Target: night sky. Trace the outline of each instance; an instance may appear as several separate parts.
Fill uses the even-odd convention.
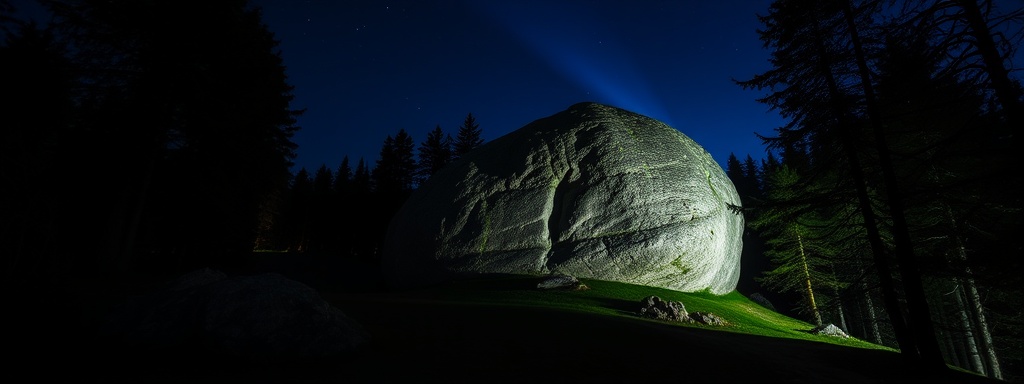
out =
[[[385,137],[405,128],[418,146],[437,124],[454,137],[466,114],[474,114],[487,142],[584,100],[605,103],[653,117],[676,128],[703,146],[723,167],[730,153],[762,159],[766,150],[754,133],[769,134],[784,121],[755,100],[762,92],[742,90],[731,79],[747,79],[770,68],[768,55],[757,35],[757,15],[767,13],[769,0],[665,1],[569,1],[565,0],[467,1],[400,1],[256,0],[251,3],[262,8],[264,20],[280,42],[280,48],[295,97],[292,108],[306,109],[293,140],[299,146],[293,172],[303,167],[312,172],[324,164],[335,170],[347,154],[353,168],[362,157],[372,168]]]

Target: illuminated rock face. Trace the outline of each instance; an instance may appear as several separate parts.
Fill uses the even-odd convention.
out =
[[[718,295],[734,290],[739,276],[743,217],[728,207],[741,204],[734,186],[711,156],[693,140],[659,121],[614,107],[592,103],[580,103],[547,118],[540,119],[480,147],[449,166],[415,191],[392,221],[383,255],[385,276],[395,287],[413,287],[481,273],[543,274],[560,273],[580,277],[625,282],[689,292],[707,289]]]

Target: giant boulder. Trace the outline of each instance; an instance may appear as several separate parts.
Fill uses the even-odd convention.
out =
[[[469,275],[497,273],[526,274],[561,274],[659,287],[688,292],[706,290],[719,295],[734,290],[739,276],[743,216],[733,209],[741,203],[734,186],[714,159],[698,143],[660,121],[614,107],[593,103],[580,103],[552,116],[538,120],[482,146],[452,163],[414,191],[392,220],[383,252],[384,272],[389,282],[399,288],[423,286]]]

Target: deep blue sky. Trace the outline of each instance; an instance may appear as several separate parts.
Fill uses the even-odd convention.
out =
[[[346,154],[354,168],[360,157],[373,166],[385,137],[405,128],[418,146],[436,125],[454,136],[468,112],[474,114],[487,142],[583,100],[606,103],[659,119],[699,142],[722,166],[731,152],[742,159],[749,154],[760,160],[766,152],[754,132],[769,134],[784,121],[755,100],[762,93],[740,89],[731,79],[746,79],[769,68],[768,55],[757,35],[757,14],[766,14],[770,0],[579,1],[561,0],[397,1],[255,0],[251,3],[262,8],[264,20],[279,40],[290,83],[295,86],[293,108],[306,109],[293,140],[299,145],[295,171],[303,167],[312,172],[324,164],[335,170]]]

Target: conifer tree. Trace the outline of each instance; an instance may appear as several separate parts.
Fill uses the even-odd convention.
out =
[[[371,177],[373,181],[373,188],[375,192],[378,192],[397,189],[394,175],[395,169],[395,149],[394,138],[388,134],[385,138],[378,155]]]
[[[351,194],[343,203],[346,208],[346,214],[340,219],[345,221],[346,233],[346,242],[341,245],[342,254],[346,255],[355,260],[366,260],[371,257],[375,244],[373,240],[374,232],[370,227],[374,216],[379,214],[376,210],[373,196],[371,171],[363,158],[360,158],[352,177]]]
[[[452,147],[450,135],[445,135],[438,124],[434,130],[428,133],[426,138],[420,145],[418,155],[418,169],[417,171],[418,183],[422,183],[428,179],[449,163],[452,159]]]
[[[484,141],[481,136],[482,132],[472,113],[469,113],[464,120],[463,124],[459,127],[457,136],[453,145],[454,152],[453,157],[456,159],[460,158],[465,154],[483,144]]]
[[[289,197],[287,218],[285,222],[285,226],[290,250],[302,252],[308,250],[309,238],[309,231],[311,223],[310,213],[312,209],[311,201],[313,196],[314,186],[313,180],[305,168],[301,168],[293,177],[289,191]]]
[[[767,238],[766,242],[768,247],[766,253],[772,261],[772,269],[764,273],[758,280],[766,286],[778,292],[801,292],[804,301],[800,312],[810,315],[816,326],[823,326],[822,313],[823,293],[828,289],[834,292],[839,285],[831,271],[834,255],[828,244],[826,224],[819,214],[818,209],[809,204],[790,204],[802,193],[793,189],[798,183],[799,176],[797,172],[783,165],[779,170],[773,173],[767,182],[770,186],[766,198],[768,202],[751,223],[752,227],[756,229]]]
[[[371,192],[372,188],[371,172],[365,162],[364,158],[360,158],[358,162],[352,178],[352,188],[353,194],[359,198],[365,198]]]
[[[334,183],[332,170],[324,164],[322,164],[315,173],[313,179],[315,193],[325,195],[331,192]]]
[[[777,0],[770,6],[770,15],[760,17],[766,28],[759,32],[767,47],[772,47],[773,69],[739,84],[745,87],[772,90],[770,94],[760,100],[778,109],[791,122],[778,130],[779,135],[770,142],[785,155],[793,148],[806,147],[811,168],[796,168],[813,183],[824,181],[839,165],[849,176],[834,179],[833,189],[844,184],[846,193],[817,195],[822,198],[834,200],[853,189],[863,218],[862,224],[871,247],[885,305],[902,353],[911,364],[923,363],[940,368],[945,367],[938,349],[915,258],[908,242],[898,188],[893,183],[892,166],[879,125],[870,76],[865,70],[866,54],[861,35],[866,31],[874,31],[878,3],[870,1],[861,2],[854,8],[848,1],[820,2],[804,0]],[[883,238],[882,228],[890,228],[894,231],[896,263],[905,293],[906,316],[889,265],[887,244]],[[886,206],[882,207],[893,221],[889,226],[883,227],[869,188],[871,182],[882,182]],[[862,132],[865,127],[870,127],[870,132]]]
[[[338,167],[334,176],[334,182],[333,189],[336,194],[340,196],[343,196],[351,192],[350,191],[353,175],[353,171],[350,164],[349,157],[345,155]]]
[[[329,246],[329,242],[332,237],[333,229],[333,216],[335,196],[333,189],[334,180],[332,170],[323,163],[313,176],[313,189],[310,203],[309,218],[309,243],[308,250],[325,251]]]
[[[746,185],[746,180],[743,166],[733,152],[729,154],[726,165],[726,173],[736,188],[744,207],[748,206],[746,201],[749,190]]]
[[[416,164],[414,154],[414,145],[412,139],[403,128],[393,137],[389,134],[385,139],[380,151],[380,155],[373,173],[376,191],[386,195],[404,194],[412,190],[414,186],[414,178],[416,171]]]
[[[746,186],[749,190],[750,196],[756,199],[760,197],[761,171],[757,163],[749,153],[745,159],[742,167],[743,169],[743,176]]]

